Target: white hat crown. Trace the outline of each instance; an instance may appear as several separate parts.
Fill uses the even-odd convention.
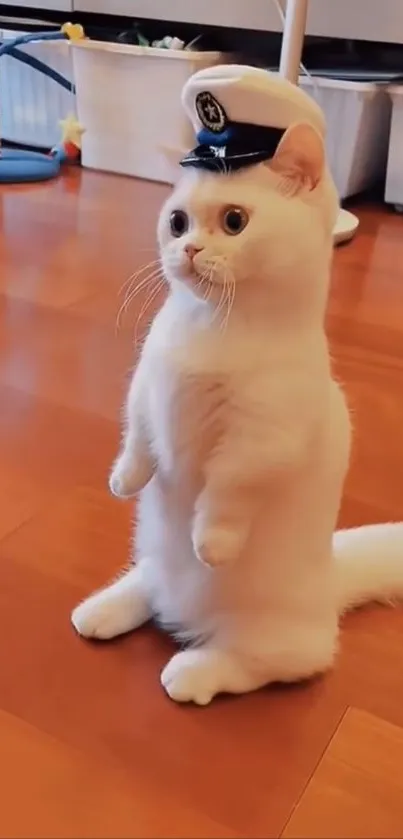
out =
[[[308,122],[324,136],[325,130],[325,120],[321,108],[308,94],[279,75],[259,68],[233,64],[213,66],[197,72],[186,83],[182,92],[182,104],[192,124],[196,134],[206,126],[201,109],[197,105],[203,95],[208,104],[208,95],[217,103],[228,121],[284,129],[297,122]]]

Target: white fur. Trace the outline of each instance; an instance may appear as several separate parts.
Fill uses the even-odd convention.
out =
[[[334,537],[334,554],[337,569],[336,590],[339,614],[370,601],[389,602],[403,598],[403,524],[384,524],[374,525],[336,533]]]
[[[129,391],[125,444],[111,476],[111,490],[122,497],[139,493],[136,565],[118,582],[80,605],[73,614],[74,627],[84,636],[106,638],[133,629],[152,616],[190,645],[169,662],[160,679],[172,699],[206,704],[219,692],[243,693],[273,681],[296,681],[324,671],[332,665],[337,647],[339,615],[347,608],[371,599],[403,596],[403,525],[339,534],[333,537],[350,448],[350,423],[343,395],[332,379],[323,324],[337,202],[332,182],[313,142],[311,160],[293,157],[293,144],[287,143],[273,166],[260,166],[234,176],[189,174],[180,183],[161,214],[158,237],[171,295],[154,321]],[[230,204],[247,208],[251,221],[240,236],[227,236],[220,227],[223,209]],[[192,219],[189,232],[177,240],[170,236],[168,218],[175,207],[186,209]],[[203,248],[191,266],[183,248],[187,243]]]

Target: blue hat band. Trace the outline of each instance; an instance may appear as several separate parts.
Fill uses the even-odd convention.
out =
[[[207,128],[202,128],[197,135],[198,145],[209,145],[218,147],[230,144],[242,145],[251,149],[271,147],[274,153],[280,140],[284,133],[283,129],[238,122],[228,122],[224,130],[218,133],[212,131]]]
[[[221,133],[216,133],[204,128],[198,133],[197,138],[199,145],[185,156],[181,162],[182,166],[186,167],[191,166],[213,172],[234,171],[264,161],[273,157],[281,139],[285,133],[284,129],[273,128],[242,123],[227,123],[226,127]]]

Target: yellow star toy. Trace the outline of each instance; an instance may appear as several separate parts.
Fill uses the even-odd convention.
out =
[[[70,114],[64,119],[59,122],[62,130],[62,144],[73,144],[77,149],[81,149],[82,140],[81,142],[82,135],[85,131],[84,127],[80,124],[74,114]]]
[[[79,24],[74,24],[70,22],[66,22],[61,28],[61,32],[66,35],[68,39],[72,41],[76,41],[81,40],[85,38],[85,33],[83,27]]]

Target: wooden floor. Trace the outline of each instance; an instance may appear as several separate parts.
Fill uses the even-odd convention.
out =
[[[108,645],[94,645],[78,639],[69,623],[70,609],[88,592],[108,579],[127,560],[131,510],[108,496],[105,479],[118,442],[118,415],[133,357],[133,332],[145,296],[135,302],[117,330],[116,319],[123,282],[142,264],[152,261],[156,213],[166,190],[161,186],[79,172],[38,187],[8,187],[1,190],[0,520],[0,837],[106,838],[111,837],[321,837],[403,837],[403,610],[373,607],[350,616],[344,623],[342,650],[335,672],[310,686],[266,690],[246,698],[222,699],[206,709],[174,706],[159,687],[159,671],[171,652],[171,644],[150,628]],[[347,386],[356,429],[356,446],[342,514],[343,525],[403,517],[403,219],[368,207],[360,210],[361,230],[355,242],[336,253],[329,326],[337,373]]]

